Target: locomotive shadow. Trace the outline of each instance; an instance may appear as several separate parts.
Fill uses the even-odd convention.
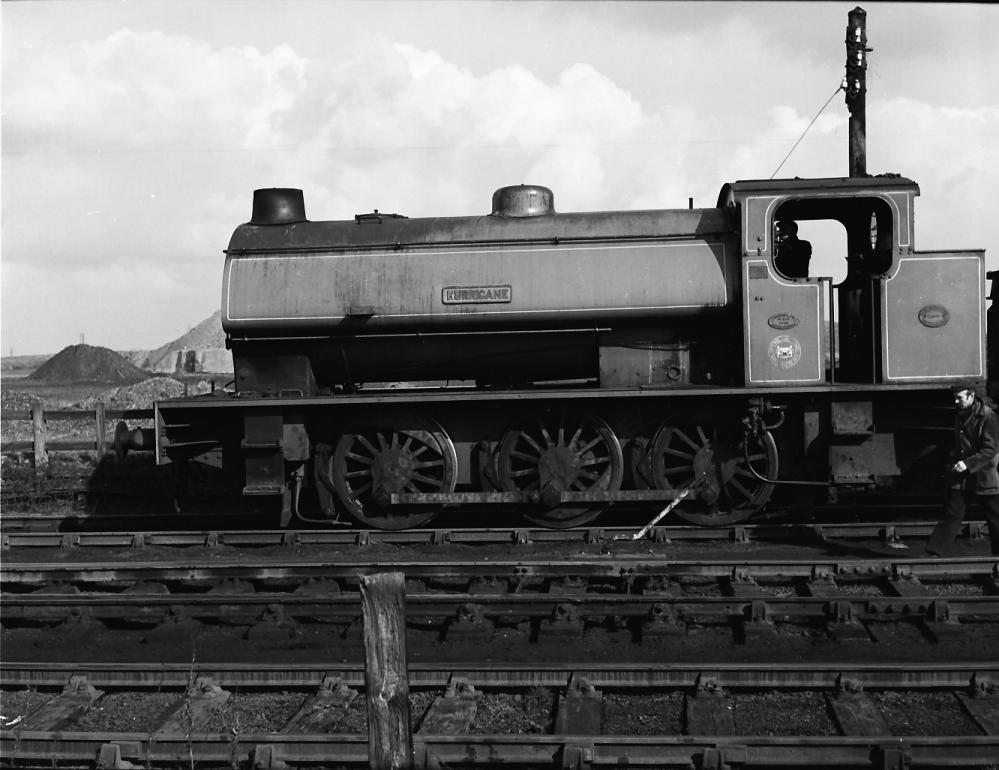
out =
[[[87,480],[82,501],[78,501],[79,515],[69,517],[60,524],[60,531],[129,531],[159,529],[192,529],[204,529],[233,523],[233,515],[241,512],[237,503],[224,489],[221,473],[210,467],[191,463],[187,464],[186,478],[180,478],[175,465],[156,465],[150,454],[134,453],[122,459],[109,454],[99,460]],[[241,526],[256,523],[241,518]]]

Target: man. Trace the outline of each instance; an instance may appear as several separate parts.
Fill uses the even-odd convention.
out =
[[[927,544],[926,554],[939,557],[952,546],[962,527],[968,500],[978,499],[988,525],[992,555],[999,555],[999,440],[999,416],[977,394],[974,386],[959,386],[952,389],[957,412],[955,426],[955,461],[947,473],[948,485],[943,518],[934,529]]]
[[[775,257],[775,266],[782,275],[789,278],[808,278],[809,262],[813,251],[810,242],[798,239],[797,235],[798,229],[796,222],[789,220],[784,220],[777,223],[777,239]]]

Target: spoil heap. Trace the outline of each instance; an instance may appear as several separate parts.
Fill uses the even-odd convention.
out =
[[[188,396],[201,395],[212,391],[211,383],[204,380],[186,385],[178,380],[168,377],[154,376],[137,384],[115,388],[84,399],[79,406],[91,410],[96,402],[101,402],[112,409],[151,409],[155,401]]]
[[[149,371],[159,373],[192,372],[210,372],[227,373],[233,371],[231,354],[225,347],[225,335],[221,323],[221,310],[218,310],[182,336],[150,352],[142,365]]]
[[[79,344],[65,348],[43,364],[26,378],[54,382],[91,382],[121,385],[135,383],[147,379],[149,375],[119,354],[107,348]]]

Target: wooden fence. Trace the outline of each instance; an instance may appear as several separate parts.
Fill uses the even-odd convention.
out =
[[[0,454],[7,455],[32,452],[35,466],[47,465],[49,452],[60,451],[95,451],[98,459],[114,449],[114,432],[109,437],[107,426],[117,420],[151,420],[154,414],[152,409],[107,410],[103,402],[98,402],[93,410],[45,410],[44,404],[38,403],[28,412],[8,410],[0,412],[0,418],[3,422],[14,421],[30,421],[32,425],[32,440],[5,441],[0,444]],[[47,423],[54,421],[76,421],[89,420],[93,428],[92,438],[72,440],[49,440]]]

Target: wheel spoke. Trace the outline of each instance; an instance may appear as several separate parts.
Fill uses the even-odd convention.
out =
[[[530,463],[536,463],[540,459],[540,455],[529,455],[518,450],[510,451],[510,456],[513,457],[524,460]]]
[[[695,453],[700,450],[702,445],[699,445],[692,440],[684,431],[676,430],[673,435],[674,435],[689,446]]]
[[[542,425],[540,428],[542,437],[546,444],[546,448],[550,448],[555,445],[550,435],[546,426]]]
[[[530,435],[525,432],[521,434],[521,438],[525,441],[532,447],[536,450],[538,458],[546,449],[536,442]]]
[[[434,451],[436,456],[439,456],[439,454],[429,446],[425,444],[421,444],[414,449],[408,452],[409,456],[414,459],[427,452],[428,451]]]
[[[591,441],[587,443],[576,452],[581,455],[585,453],[595,446],[603,442],[603,437],[598,436]]]
[[[370,466],[373,462],[373,458],[360,455],[350,452],[345,453],[346,458],[353,460],[362,464]]]
[[[435,488],[439,487],[441,481],[438,479],[414,472],[412,473],[410,478],[415,482],[421,482]]]
[[[595,458],[580,461],[577,465],[581,468],[591,467],[597,465],[605,464],[609,463],[611,458],[608,456],[593,457]]]
[[[699,423],[696,427],[698,436],[701,441],[701,446],[708,446],[710,443],[701,425]]]
[[[693,461],[696,455],[689,453],[683,452],[679,450],[671,448],[664,449],[664,453],[672,456],[679,457]]]
[[[367,437],[361,434],[357,434],[356,437],[357,442],[359,443],[367,449],[372,457],[373,457],[379,454],[379,450],[369,441]]]
[[[354,478],[365,477],[370,478],[371,474],[370,470],[358,470],[344,473],[343,476],[345,478]]]
[[[739,490],[744,496],[748,500],[752,497],[752,493],[739,481],[733,477],[728,481],[727,486],[732,486]]]
[[[529,468],[523,470],[511,471],[507,474],[511,477],[516,477],[518,478],[523,477],[534,476],[539,477],[539,471],[535,468]]]

